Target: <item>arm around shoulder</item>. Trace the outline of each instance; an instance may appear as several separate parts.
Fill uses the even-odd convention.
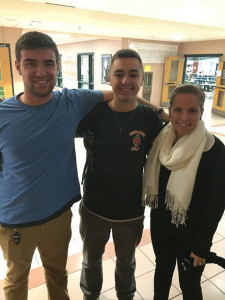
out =
[[[104,97],[103,101],[111,101],[113,99],[113,95],[114,95],[112,91],[113,90],[101,90],[101,92],[102,92]]]
[[[155,109],[157,112],[160,118],[161,118],[163,122],[168,123],[170,122],[170,118],[168,113],[165,112],[163,108],[159,107],[158,107],[154,105],[148,101],[142,98],[138,97],[137,100],[140,103],[144,105],[149,106]]]

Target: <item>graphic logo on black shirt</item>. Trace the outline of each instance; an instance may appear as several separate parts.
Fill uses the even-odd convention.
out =
[[[133,145],[136,147],[138,147],[141,141],[140,135],[139,134],[135,135],[135,137],[133,139]]]
[[[136,130],[129,133],[129,134],[131,137],[134,136],[132,141],[133,145],[133,147],[131,147],[131,151],[139,151],[140,147],[139,147],[141,143],[141,136],[144,137],[147,135],[143,132],[139,130]]]

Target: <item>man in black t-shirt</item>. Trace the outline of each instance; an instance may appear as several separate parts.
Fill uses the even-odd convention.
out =
[[[135,257],[135,250],[141,239],[143,230],[144,208],[141,201],[142,195],[142,175],[147,153],[148,153],[152,143],[162,126],[162,122],[154,109],[137,103],[137,95],[144,79],[142,62],[138,53],[129,49],[124,49],[116,52],[112,59],[109,78],[114,94],[113,100],[108,103],[98,105],[79,126],[81,136],[83,136],[88,155],[83,177],[84,183],[84,193],[83,200],[80,206],[80,232],[83,242],[83,262],[81,276],[81,288],[86,300],[98,299],[102,288],[102,256],[107,242],[112,232],[116,255],[115,284],[118,300],[133,299],[136,289],[135,276],[134,276],[136,264]]]

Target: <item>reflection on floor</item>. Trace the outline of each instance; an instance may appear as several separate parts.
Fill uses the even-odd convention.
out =
[[[145,227],[142,240],[137,250],[136,256],[137,260],[136,280],[137,282],[137,291],[134,299],[138,300],[142,299],[149,300],[153,299],[153,280],[155,264],[154,254],[151,243],[149,225],[149,209],[146,209],[145,218]],[[79,286],[79,281],[82,256],[82,244],[79,233],[79,223],[78,204],[74,204],[73,209],[72,238],[70,244],[68,262],[67,267],[69,275],[69,282],[68,287],[71,300],[82,300],[82,295]],[[209,264],[206,267],[202,277],[202,285],[204,300],[210,300],[214,299],[221,300],[225,300],[225,271],[217,265]],[[104,281],[100,300],[111,300],[116,299],[114,284],[115,252],[112,240],[110,239],[105,252],[103,265]],[[47,300],[47,293],[41,261],[38,253],[36,250],[32,263],[32,269],[30,273],[29,284],[29,300]],[[211,106],[212,104],[210,100],[206,101],[205,110],[203,118],[208,129],[218,136],[225,144],[225,119],[215,115],[211,114]],[[217,229],[213,242],[212,251],[216,252],[219,256],[224,256],[225,242],[225,213]],[[85,159],[85,152],[81,139],[77,139],[76,144],[77,160],[79,176],[81,176],[83,166]],[[170,299],[181,300],[182,298],[178,279],[177,270],[174,275],[173,282],[170,293]],[[0,250],[0,300],[4,299],[3,288],[3,280],[6,270],[6,265]]]

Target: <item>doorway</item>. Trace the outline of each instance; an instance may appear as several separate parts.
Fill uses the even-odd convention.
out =
[[[184,55],[185,59],[183,79],[183,84],[194,84],[198,86],[203,89],[205,94],[204,115],[210,115],[212,110],[214,94],[216,85],[217,72],[219,64],[219,60],[222,54],[200,54],[196,55]]]
[[[77,58],[78,66],[78,88],[82,88],[94,90],[94,53],[81,53],[83,54],[78,54]]]
[[[145,72],[144,74],[144,78],[142,94],[142,98],[144,98],[146,100],[150,102],[151,98],[152,86],[153,72]]]
[[[183,83],[188,84],[194,84],[202,88],[205,92],[206,100],[211,102],[211,108],[212,106],[212,102],[214,94],[216,83],[217,72],[219,64],[219,59],[223,54],[199,54],[197,55],[185,55],[185,61],[184,70]]]

